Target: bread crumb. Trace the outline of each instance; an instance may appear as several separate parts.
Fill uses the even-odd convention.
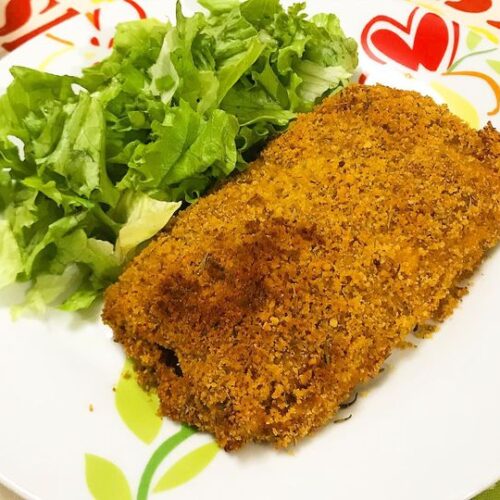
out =
[[[459,286],[500,238],[500,135],[490,125],[476,132],[429,97],[381,86],[353,86],[328,99],[313,112],[299,117],[290,130],[271,143],[251,167],[180,214],[166,232],[158,236],[128,267],[118,282],[107,290],[103,317],[136,365],[142,385],[157,387],[163,414],[215,434],[218,444],[231,451],[250,441],[265,441],[285,448],[335,418],[336,411],[357,386],[375,377],[392,350],[401,343],[416,324],[444,320],[465,293]]]

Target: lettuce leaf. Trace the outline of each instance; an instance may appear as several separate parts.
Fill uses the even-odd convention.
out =
[[[16,319],[27,311],[38,314],[44,314],[48,307],[60,302],[62,297],[69,291],[80,278],[79,271],[76,266],[70,266],[61,273],[57,274],[42,273],[36,277],[33,284],[27,293],[26,298],[24,303],[13,307],[12,312],[12,316]]]
[[[22,272],[23,268],[20,251],[14,235],[7,220],[0,220],[0,266],[2,270],[0,277],[0,289],[16,281],[18,274]]]
[[[208,12],[185,16],[178,2],[175,25],[153,19],[123,23],[117,27],[113,49],[106,59],[82,71],[81,77],[59,76],[23,67],[12,67],[13,81],[0,99],[0,229],[1,288],[16,280],[32,283],[24,304],[15,309],[19,313],[29,310],[41,313],[49,306],[71,311],[90,307],[108,285],[116,280],[123,266],[157,233],[163,229],[177,210],[195,201],[218,182],[245,168],[269,139],[285,130],[298,113],[310,110],[323,98],[345,87],[357,64],[357,43],[345,36],[335,15],[322,14],[309,18],[304,12],[304,3],[284,9],[278,0],[200,0]]]
[[[71,114],[64,125],[61,137],[54,151],[47,157],[38,161],[39,169],[46,169],[58,174],[65,179],[67,185],[72,192],[89,200],[95,192],[98,200],[113,206],[118,202],[119,194],[108,178],[105,163],[105,131],[106,125],[102,108],[100,102],[85,92],[81,92],[77,103]]]
[[[167,202],[156,200],[141,192],[135,194],[130,193],[130,199],[126,202],[127,220],[120,230],[116,245],[117,256],[121,261],[125,261],[129,257],[130,253],[135,251],[140,245],[151,238],[157,233],[162,230],[182,204],[181,202]]]

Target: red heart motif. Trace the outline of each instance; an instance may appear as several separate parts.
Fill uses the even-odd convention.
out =
[[[459,10],[463,12],[473,13],[477,13],[486,11],[491,8],[492,4],[492,0],[449,0],[445,2],[445,4],[455,9]]]
[[[0,29],[0,36],[5,36],[16,30],[25,24],[29,19],[31,15],[31,7],[30,0],[12,0],[4,7],[5,24]]]
[[[437,14],[428,12],[420,18],[411,46],[403,36],[412,34],[413,21],[418,8],[411,12],[405,26],[389,16],[378,16],[374,18],[365,26],[361,38],[362,45],[366,53],[373,59],[381,63],[386,63],[373,53],[369,45],[369,41],[378,51],[389,59],[395,61],[404,66],[415,71],[421,66],[431,71],[436,71],[440,67],[449,47],[450,39],[453,46],[450,61],[447,66],[451,65],[455,55],[458,44],[458,25],[454,22],[451,35],[449,25]],[[383,22],[385,26],[375,30],[371,28]]]

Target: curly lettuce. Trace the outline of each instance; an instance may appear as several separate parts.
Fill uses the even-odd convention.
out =
[[[284,130],[299,113],[309,111],[323,98],[345,87],[357,64],[357,43],[345,36],[335,15],[323,14],[309,18],[304,12],[305,4],[296,4],[286,11],[277,0],[201,0],[208,12],[185,17],[178,3],[176,25],[150,19],[118,25],[111,54],[102,62],[83,70],[81,77],[58,76],[28,68],[12,67],[13,81],[0,99],[0,266],[3,270],[0,288],[17,281],[32,283],[24,303],[15,309],[18,313],[28,309],[42,313],[48,305],[75,311],[89,307],[109,284],[116,280],[124,264],[152,237],[164,228],[179,207],[197,200],[217,182],[242,169],[269,139]]]

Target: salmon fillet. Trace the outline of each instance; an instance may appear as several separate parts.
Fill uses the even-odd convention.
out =
[[[352,86],[321,104],[314,112],[301,116],[288,132],[272,142],[247,172],[243,173],[187,209],[129,265],[116,284],[107,289],[103,317],[136,365],[143,385],[157,389],[164,415],[212,433],[225,450],[235,450],[250,441],[270,442],[284,448],[332,420],[340,406],[358,385],[377,375],[385,359],[417,325],[446,318],[465,291],[461,285],[500,238],[500,134],[490,125],[478,133],[426,96],[379,86]]]

